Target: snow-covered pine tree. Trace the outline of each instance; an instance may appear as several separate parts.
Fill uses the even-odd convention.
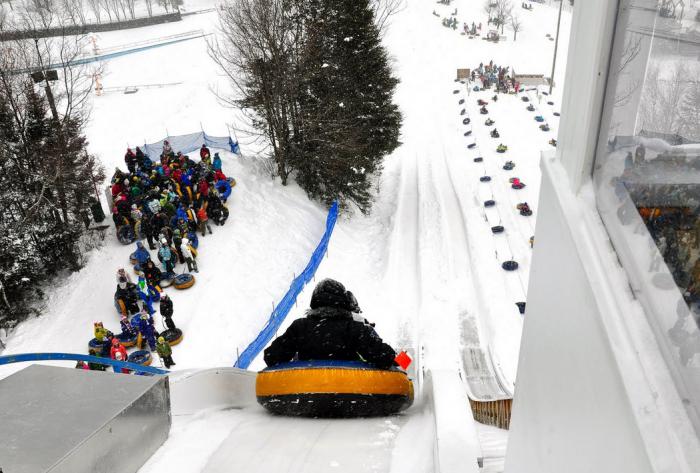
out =
[[[0,235],[0,326],[11,325],[31,312],[30,308],[42,281],[64,269],[77,269],[80,261],[78,243],[84,229],[84,217],[88,209],[87,197],[93,194],[93,176],[98,182],[104,177],[102,169],[86,151],[87,144],[76,121],[65,116],[62,122],[49,116],[46,98],[37,92],[31,81],[13,89],[7,81],[4,88],[0,89],[0,209],[0,227],[4,228]]]
[[[694,142],[700,141],[700,81],[693,81],[687,87],[683,99],[680,106],[680,114],[682,122],[682,134],[685,138]]]
[[[352,201],[364,212],[369,211],[372,203],[372,177],[381,171],[383,158],[397,147],[401,122],[400,110],[391,100],[398,80],[392,76],[386,51],[381,44],[380,35],[374,21],[372,8],[368,0],[308,0],[304,10],[306,30],[306,39],[301,57],[305,80],[300,94],[300,108],[304,126],[300,141],[303,151],[294,166],[297,172],[297,182],[313,197],[329,205],[336,198],[344,205]]]

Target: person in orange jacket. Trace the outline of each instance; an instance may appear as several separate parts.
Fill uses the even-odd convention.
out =
[[[197,212],[197,217],[199,224],[199,229],[204,237],[208,228],[210,235],[212,232],[211,227],[209,224],[208,217],[205,206],[201,206]]]

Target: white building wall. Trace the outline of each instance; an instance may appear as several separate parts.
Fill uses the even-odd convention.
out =
[[[618,2],[611,0],[577,0],[574,14],[557,155],[547,156],[542,163],[543,175],[533,258],[506,463],[506,473],[682,473],[700,472],[700,450],[696,436],[643,311],[630,287],[594,205],[591,181]]]

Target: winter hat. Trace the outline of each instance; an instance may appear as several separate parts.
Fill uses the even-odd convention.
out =
[[[319,282],[313,292],[310,304],[311,309],[316,309],[322,307],[333,307],[350,310],[349,303],[345,288],[341,283],[332,279],[325,279]]]
[[[162,336],[158,338],[158,343],[159,343],[163,344],[165,341],[164,336],[163,338]]]

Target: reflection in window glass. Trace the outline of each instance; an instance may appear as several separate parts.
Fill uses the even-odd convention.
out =
[[[697,3],[679,0],[621,0],[619,8],[594,174],[599,209],[620,259],[630,278],[632,289],[643,305],[697,432],[700,432],[700,260],[700,14]]]

